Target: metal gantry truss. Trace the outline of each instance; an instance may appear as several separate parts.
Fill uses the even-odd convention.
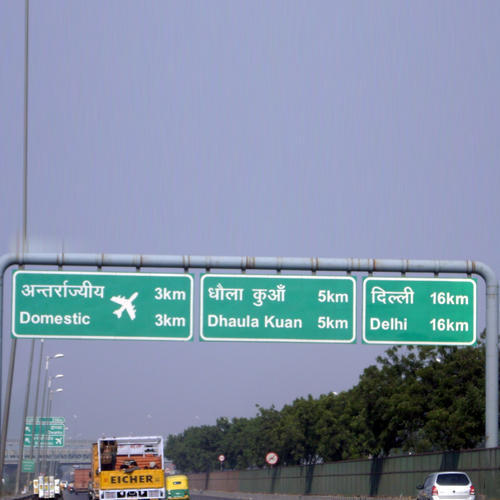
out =
[[[380,272],[409,273],[432,273],[436,275],[443,273],[477,275],[485,280],[486,290],[486,421],[485,438],[486,448],[498,447],[498,336],[499,290],[498,281],[492,269],[484,263],[470,260],[424,260],[390,259],[322,258],[248,257],[169,255],[113,254],[65,253],[38,253],[16,254],[5,254],[0,259],[1,276],[0,281],[0,322],[3,317],[3,281],[5,271],[11,266],[39,265],[64,267],[69,266],[94,267],[98,269],[105,267],[117,267],[134,268],[138,271],[142,268],[177,268],[186,271],[190,269],[236,269],[244,272],[248,270],[301,271],[309,271],[314,273],[318,271],[357,272],[376,273]],[[5,457],[5,445],[8,417],[4,409],[4,418],[1,431],[2,451],[0,458],[0,471]],[[10,401],[9,389],[7,389],[6,401]],[[0,360],[2,345],[2,335],[0,339]]]

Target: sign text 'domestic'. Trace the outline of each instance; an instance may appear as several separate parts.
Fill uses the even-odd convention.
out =
[[[12,334],[17,337],[90,338],[171,340],[191,340],[193,336],[193,277],[189,274],[139,273],[15,271],[13,280],[12,322]]]

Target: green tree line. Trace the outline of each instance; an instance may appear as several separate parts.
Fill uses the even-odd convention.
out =
[[[165,453],[181,471],[192,472],[215,470],[220,467],[218,455],[225,454],[225,469],[245,469],[265,466],[265,454],[272,450],[279,455],[281,465],[311,464],[355,458],[382,456],[399,453],[468,449],[481,446],[484,438],[485,384],[485,355],[484,344],[467,347],[391,347],[372,365],[364,370],[356,387],[338,394],[332,392],[317,397],[298,398],[278,411],[274,406],[265,409],[257,404],[257,415],[252,418],[218,418],[215,424],[188,428],[180,434],[168,436]]]

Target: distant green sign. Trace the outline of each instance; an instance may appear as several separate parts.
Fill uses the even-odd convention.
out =
[[[37,417],[35,426],[34,417],[27,417],[26,420],[24,435],[24,446],[38,446],[41,440],[42,446],[55,447],[59,447],[64,446],[65,426],[65,421],[64,417]]]
[[[22,467],[21,471],[27,473],[31,473],[35,472],[35,460],[33,459],[23,459],[22,462]]]
[[[355,312],[356,308],[355,291],[355,281],[354,277],[334,276],[251,275],[209,274],[201,276],[201,304],[200,339],[206,341],[257,341],[355,343]]]
[[[476,281],[472,279],[412,278],[387,277],[383,278],[368,277],[363,280],[363,342],[377,344],[428,344],[451,345],[470,345],[476,343]]]
[[[32,446],[37,447],[40,445],[43,447],[45,446],[54,448],[55,447],[64,447],[65,437],[64,435],[41,435],[41,444],[40,441],[40,435],[38,434],[33,435],[24,435],[24,446],[28,447]]]
[[[65,417],[57,417],[53,416],[55,417],[36,417],[36,425],[38,426],[40,423],[45,424],[64,424],[65,422]],[[34,417],[26,417],[26,424],[32,425],[34,423],[35,419]]]
[[[193,278],[190,274],[83,272],[55,272],[18,270],[13,275],[12,332],[13,337],[42,338],[120,339],[163,340],[193,340]]]
[[[50,435],[57,434],[64,434],[65,426],[64,424],[54,424],[42,423],[41,425],[39,424],[36,425],[35,430],[33,424],[25,424],[25,435],[42,434],[46,434]]]

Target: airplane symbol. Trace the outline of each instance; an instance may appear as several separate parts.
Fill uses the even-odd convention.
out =
[[[62,438],[55,438],[56,445],[57,444],[61,444],[62,442]]]
[[[135,306],[132,305],[132,303],[138,295],[138,292],[134,292],[128,299],[120,295],[111,297],[110,300],[120,305],[121,307],[112,312],[120,319],[124,311],[127,312],[131,320],[135,320],[136,311]]]

